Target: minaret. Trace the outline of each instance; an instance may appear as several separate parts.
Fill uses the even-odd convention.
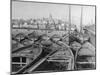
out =
[[[49,14],[49,19],[52,20],[53,18],[52,19],[52,14]]]

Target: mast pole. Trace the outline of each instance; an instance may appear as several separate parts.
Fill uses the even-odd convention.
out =
[[[83,22],[82,24],[83,20],[83,6],[81,6],[81,13],[80,24],[80,33],[82,33],[82,28],[83,30],[82,26],[83,28]]]
[[[71,28],[71,5],[69,5],[69,27],[68,32],[69,38],[70,40],[70,36]],[[70,45],[70,42],[69,43]]]

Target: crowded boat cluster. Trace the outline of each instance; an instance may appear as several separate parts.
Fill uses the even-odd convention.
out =
[[[19,74],[24,73],[30,73],[42,71],[52,71],[77,70],[91,69],[95,69],[95,30],[95,25],[91,25],[82,27],[82,29],[80,32],[77,28],[76,25],[70,25],[66,22],[60,21],[62,20],[57,20],[57,23],[53,20],[51,16],[50,15],[50,19],[46,21],[38,19],[39,20],[33,20],[31,19],[27,21],[23,20],[13,20],[12,23],[12,72],[15,73]],[[42,28],[43,26],[44,24],[44,28]],[[51,26],[51,30],[50,28]],[[31,27],[32,26],[34,27]]]
[[[68,71],[83,70],[87,70],[96,69],[96,34],[95,13],[95,9],[96,9],[94,5],[80,5],[74,4],[52,3],[46,2],[48,3],[42,2],[38,2],[16,1],[12,1],[12,5],[11,29],[11,73],[15,75],[18,74],[28,74],[45,72],[49,72]]]

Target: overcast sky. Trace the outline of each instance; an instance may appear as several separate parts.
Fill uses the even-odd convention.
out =
[[[24,19],[37,18],[41,18],[45,17],[45,18],[49,17],[49,14],[51,14],[53,18],[61,19],[67,21],[68,21],[68,17],[69,11],[68,12],[69,8],[68,10],[69,5],[65,4],[67,5],[57,4],[50,4],[44,3],[24,2],[13,1],[12,4],[12,18],[15,19],[23,18]],[[83,6],[83,25],[90,24],[88,23],[95,24],[95,7],[93,6]],[[80,25],[80,21],[81,9],[82,6],[76,5],[71,5],[71,21],[73,24]]]

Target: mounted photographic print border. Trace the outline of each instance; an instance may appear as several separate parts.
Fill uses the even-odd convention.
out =
[[[11,22],[11,74],[27,74],[53,72],[73,71],[88,70],[95,70],[96,68],[96,5],[73,4],[63,3],[42,2],[32,1],[12,0],[11,0],[10,20]]]

